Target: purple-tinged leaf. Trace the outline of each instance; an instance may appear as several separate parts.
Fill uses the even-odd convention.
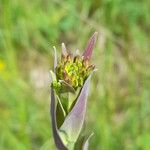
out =
[[[89,141],[90,139],[93,135],[93,133],[91,134],[90,135],[85,142],[83,146],[83,150],[88,150],[89,145]]]
[[[62,43],[62,55],[65,56],[68,54],[67,51],[66,47],[64,43]]]
[[[67,150],[67,149],[63,143],[59,135],[59,133],[56,122],[56,111],[55,100],[54,91],[55,90],[51,89],[51,114],[52,128],[54,139],[56,146],[58,150]]]
[[[76,102],[70,113],[69,113],[61,127],[60,130],[61,131],[65,132],[67,136],[69,141],[76,142],[77,139],[81,131],[84,121],[86,110],[87,99],[89,90],[91,75],[90,75],[87,80],[86,80],[84,85]]]
[[[85,50],[83,54],[83,58],[86,59],[90,59],[92,54],[93,49],[97,39],[98,33],[99,32],[95,32],[91,38],[90,39]]]
[[[55,71],[55,70],[57,66],[57,55],[56,48],[57,47],[53,46],[54,54],[54,73]]]

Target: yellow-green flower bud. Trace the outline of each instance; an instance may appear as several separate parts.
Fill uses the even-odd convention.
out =
[[[84,60],[83,57],[79,56],[80,55],[73,57],[72,55],[68,54],[68,55],[62,57],[61,61],[58,64],[56,68],[56,77],[58,81],[61,80],[63,80],[69,84],[75,89],[79,88],[77,87],[82,87],[85,81],[90,74],[93,70],[94,68],[89,65],[89,60]]]

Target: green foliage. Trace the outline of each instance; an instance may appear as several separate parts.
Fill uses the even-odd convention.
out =
[[[150,39],[150,0],[98,0],[92,1],[88,0],[84,1],[63,0],[59,1],[55,0],[32,0],[1,0],[0,3],[0,127],[1,131],[0,136],[0,149],[5,150],[23,150],[38,149],[43,150],[54,149],[53,139],[50,127],[49,106],[49,81],[47,75],[52,65],[52,46],[56,45],[60,48],[61,42],[65,42],[67,47],[83,47],[89,37],[94,31],[99,31],[99,39],[92,57],[94,63],[98,69],[97,73],[94,77],[89,98],[87,114],[88,120],[85,134],[93,129],[94,135],[91,139],[90,150],[118,150],[122,149],[129,150],[148,150],[150,146],[150,108],[149,110],[150,102],[150,71],[149,67],[150,63],[150,47],[149,43]]]

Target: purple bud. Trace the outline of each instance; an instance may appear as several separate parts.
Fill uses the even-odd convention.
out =
[[[86,59],[90,59],[92,54],[93,49],[97,39],[98,33],[99,32],[95,32],[91,38],[90,39],[85,50],[83,54],[83,58]]]

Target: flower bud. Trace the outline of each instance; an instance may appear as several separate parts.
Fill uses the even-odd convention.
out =
[[[75,56],[72,54],[68,53],[64,43],[62,45],[62,54],[61,59],[58,63],[57,61],[56,52],[55,46],[54,49],[55,53],[54,68],[54,72],[51,71],[51,77],[52,81],[51,86],[51,110],[52,126],[55,143],[58,150],[65,150],[69,149],[73,150],[81,132],[84,122],[86,111],[87,99],[89,91],[90,81],[92,73],[95,69],[95,65],[91,65],[89,61],[93,50],[94,45],[96,41],[97,35],[96,31],[88,43],[88,44],[82,56],[81,56],[77,54]],[[79,146],[85,150],[89,149],[88,148],[88,143],[90,136],[85,143],[81,146]],[[56,104],[54,103],[57,102]]]

